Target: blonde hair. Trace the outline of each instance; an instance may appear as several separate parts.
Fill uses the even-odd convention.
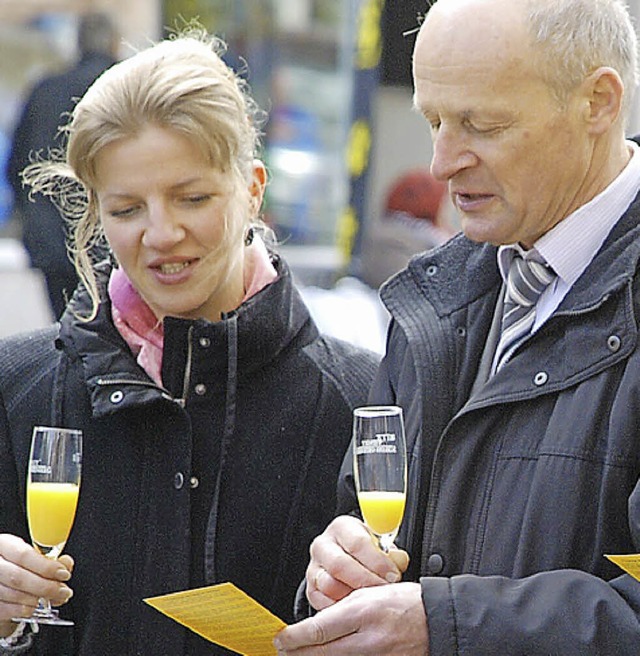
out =
[[[97,184],[95,167],[96,157],[105,146],[117,140],[134,136],[149,124],[173,129],[183,134],[199,147],[212,166],[230,174],[236,185],[237,203],[233,203],[226,220],[224,243],[219,246],[221,252],[240,239],[250,225],[264,226],[260,220],[251,215],[248,185],[252,180],[254,159],[260,149],[261,125],[265,117],[250,96],[246,82],[222,60],[226,44],[196,24],[189,24],[179,32],[111,67],[96,80],[75,107],[69,123],[65,128],[67,144],[65,153],[53,153],[49,161],[34,162],[23,171],[23,180],[36,192],[49,196],[70,224],[70,249],[78,273],[92,300],[90,319],[95,316],[101,300],[94,266],[105,252],[106,244],[94,190]]]

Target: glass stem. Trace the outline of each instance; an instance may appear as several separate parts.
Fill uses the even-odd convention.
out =
[[[50,616],[56,613],[52,608],[50,600],[44,598],[40,598],[38,605],[35,610],[35,614],[46,616]]]
[[[393,540],[394,538],[393,534],[385,534],[387,535],[382,535],[378,537],[378,543],[381,550],[385,553],[389,553],[390,549],[393,544]]]

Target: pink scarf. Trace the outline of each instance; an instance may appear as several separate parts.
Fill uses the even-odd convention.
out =
[[[124,271],[120,268],[114,268],[111,274],[108,287],[108,293],[112,303],[112,317],[116,327],[129,346],[138,363],[158,385],[162,386],[161,374],[163,343],[163,326],[136,290]],[[262,240],[256,235],[251,245],[245,248],[244,275],[245,294],[242,303],[254,295],[277,278],[277,273],[270,260],[268,252]]]

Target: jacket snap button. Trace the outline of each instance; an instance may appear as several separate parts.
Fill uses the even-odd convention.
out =
[[[429,265],[426,270],[427,275],[431,277],[435,275],[438,271],[438,267],[435,265]]]
[[[175,474],[174,479],[174,486],[176,490],[181,490],[184,484],[184,475],[180,472],[179,472]]]
[[[117,390],[117,391],[112,392],[109,398],[110,398],[111,403],[116,404],[120,403],[124,398],[124,394],[121,390]]]
[[[199,343],[202,348],[208,348],[210,345],[210,339],[207,337],[202,337],[199,339]]]
[[[547,383],[548,379],[548,375],[546,372],[542,371],[536,374],[533,381],[536,386],[541,386]]]
[[[434,553],[429,556],[427,564],[428,571],[430,575],[436,575],[442,572],[444,566],[444,562],[443,558],[440,554]]]
[[[607,345],[610,351],[615,353],[620,349],[621,345],[621,339],[616,335],[611,335],[607,341]]]
[[[205,395],[207,390],[206,385],[205,385],[201,383],[196,385],[195,386],[195,391],[197,395],[201,396]]]
[[[196,489],[199,485],[199,479],[195,476],[191,476],[189,482],[191,490],[192,489]]]

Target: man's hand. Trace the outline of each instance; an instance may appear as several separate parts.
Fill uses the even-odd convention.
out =
[[[13,632],[16,624],[11,621],[11,617],[29,617],[36,606],[39,598],[49,598],[54,606],[66,603],[72,596],[72,590],[64,583],[70,579],[73,568],[73,560],[68,554],[56,560],[49,559],[37,553],[35,549],[18,537],[8,534],[0,534],[0,637],[5,637]]]
[[[400,581],[402,574],[406,570],[409,560],[406,552],[396,549],[387,554],[383,553],[377,546],[373,537],[362,522],[354,517],[342,516],[335,519],[320,536],[313,541],[310,551],[311,558],[306,574],[307,598],[314,609],[319,610],[326,608],[360,588],[383,585]]]
[[[355,590],[345,598],[308,619],[285,628],[276,636],[274,643],[280,656],[323,656],[329,653],[333,656],[357,655],[362,656],[383,654],[387,656],[429,656],[427,622],[422,601],[421,588],[418,583],[399,583]]]

